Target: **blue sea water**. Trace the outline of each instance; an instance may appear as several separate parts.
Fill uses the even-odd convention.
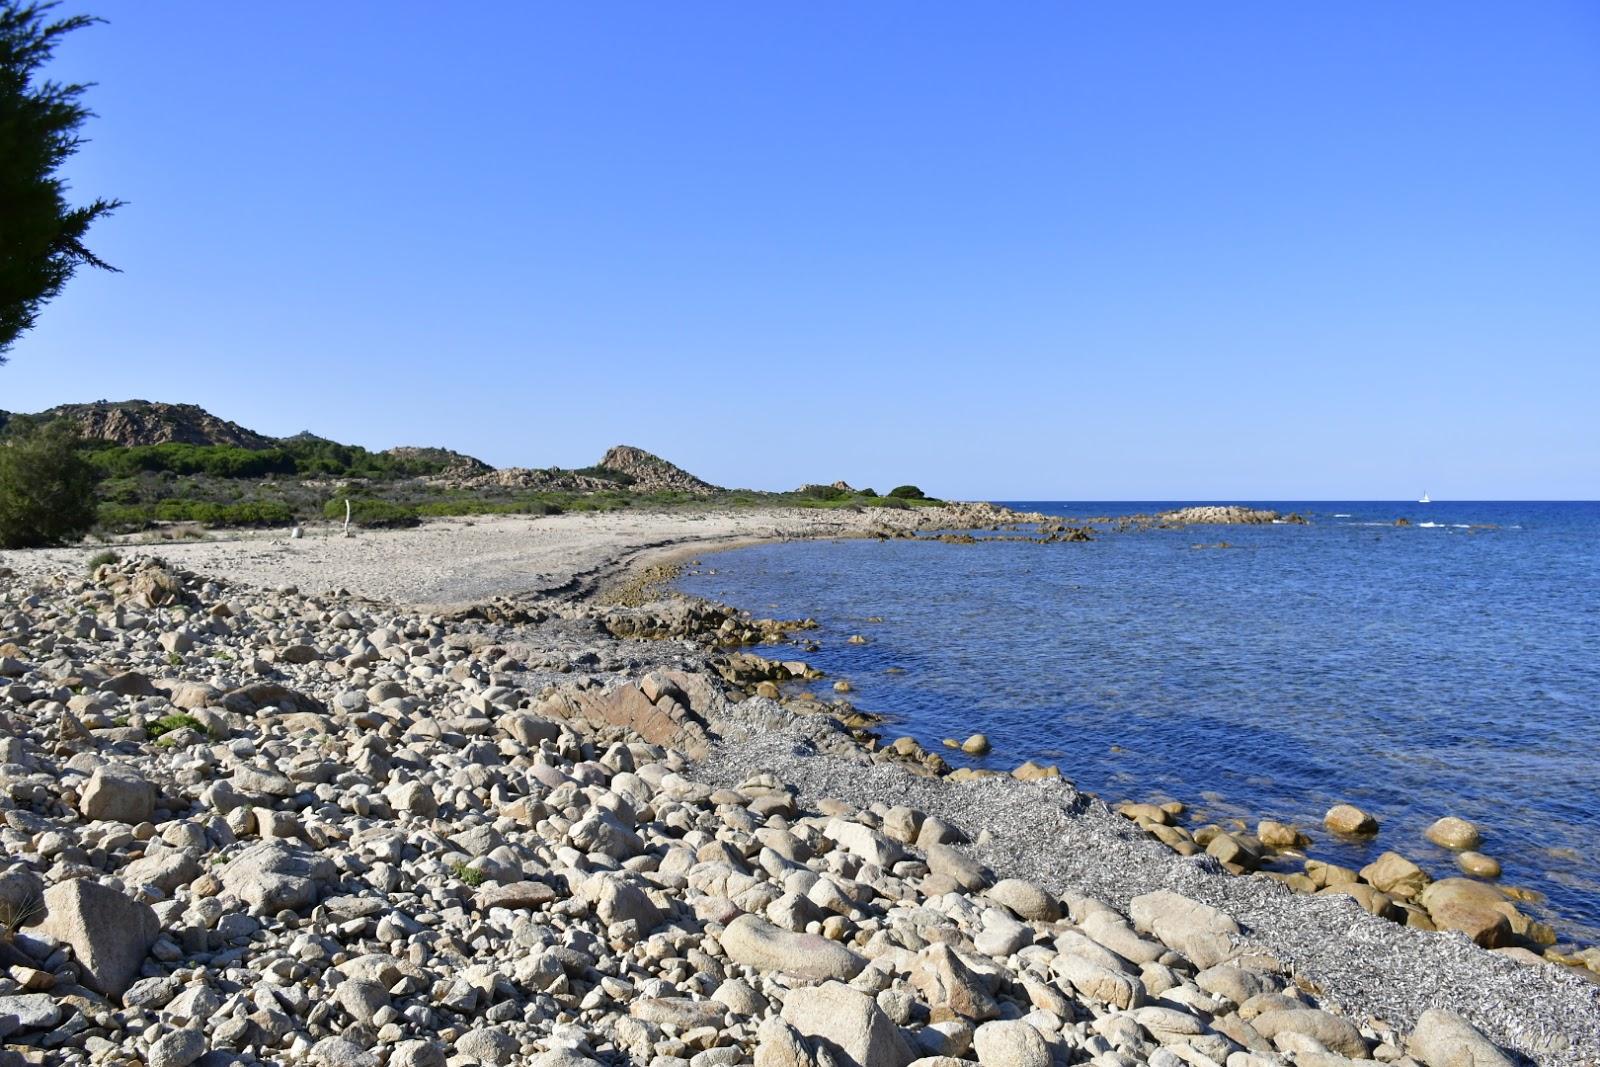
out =
[[[1452,855],[1427,843],[1421,832],[1447,813],[1479,823],[1486,851],[1505,865],[1504,883],[1538,890],[1546,901],[1530,907],[1569,940],[1600,942],[1600,503],[1480,502],[1403,503],[1265,502],[1257,506],[1307,514],[1312,524],[1100,532],[1092,543],[955,545],[926,541],[781,542],[706,557],[680,581],[684,591],[740,605],[760,616],[816,618],[821,649],[804,657],[831,677],[850,679],[856,707],[890,716],[885,736],[909,734],[956,762],[1007,769],[1029,757],[1057,763],[1074,783],[1107,799],[1177,799],[1207,820],[1279,818],[1312,832],[1310,855],[1357,867],[1389,848],[1415,859],[1437,877],[1456,874]],[[1368,846],[1339,840],[1321,830],[1321,815],[1337,802],[1353,802],[1378,816],[1383,830]],[[1155,512],[1175,502],[1023,502],[1017,508],[1081,517]],[[978,761],[940,748],[941,738],[988,733],[994,753]]]

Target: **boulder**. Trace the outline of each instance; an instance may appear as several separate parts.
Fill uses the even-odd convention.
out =
[[[1136,926],[1151,933],[1168,946],[1184,954],[1200,969],[1208,968],[1224,962],[1233,955],[1232,937],[1240,933],[1240,928],[1234,920],[1215,908],[1167,890],[1160,890],[1134,898],[1130,903],[1130,914]]]
[[[832,981],[816,986],[792,990],[784,1000],[781,1017],[800,1036],[831,1055],[839,1067],[906,1067],[916,1057],[899,1030],[868,995],[839,982]]]
[[[1376,834],[1380,828],[1376,818],[1359,808],[1348,804],[1339,804],[1330,809],[1324,816],[1324,826],[1333,832],[1349,836],[1364,836]]]
[[[763,1021],[757,1033],[757,1042],[753,1057],[754,1067],[814,1067],[816,1060],[813,1052],[803,1037],[779,1016],[773,1015]]]
[[[965,890],[980,890],[986,881],[982,866],[977,860],[948,844],[931,844],[926,847],[927,863],[931,874],[948,876]]]
[[[1007,878],[998,882],[988,890],[988,897],[1006,907],[1021,918],[1030,921],[1053,922],[1061,918],[1060,901],[1033,882],[1016,878]]]
[[[1418,865],[1396,852],[1389,851],[1383,853],[1374,861],[1361,869],[1360,874],[1361,878],[1375,888],[1392,896],[1409,899],[1419,895],[1432,880]]]
[[[901,843],[863,824],[836,817],[828,821],[824,829],[824,835],[846,851],[860,859],[886,869],[907,856]]]
[[[1478,851],[1470,850],[1457,853],[1456,861],[1459,868],[1465,873],[1475,878],[1492,879],[1500,877],[1502,870],[1499,861]]]
[[[1139,1006],[1144,1000],[1144,988],[1140,979],[1074,954],[1064,953],[1051,962],[1051,971],[1061,980],[1067,982],[1081,995],[1126,1010]]]
[[[10,1027],[0,1021],[0,1029],[8,1033],[11,1029],[30,1030],[41,1030],[53,1028],[61,1020],[62,1008],[50,995],[43,993],[0,996],[0,1020],[10,1019]]]
[[[1423,890],[1420,900],[1437,929],[1459,931],[1481,946],[1493,948],[1509,944],[1512,938],[1510,920],[1503,909],[1510,899],[1494,886],[1467,878],[1454,877],[1438,880]]]
[[[163,851],[145,856],[130,863],[118,873],[126,885],[145,885],[154,886],[169,895],[179,887],[195,880],[204,872],[203,867],[194,857],[185,852]]]
[[[131,768],[118,764],[105,764],[95,769],[81,795],[80,809],[86,819],[114,821],[133,824],[149,821],[153,817],[156,795],[155,787]]]
[[[74,879],[51,886],[44,894],[45,916],[39,932],[71,945],[81,973],[83,985],[106,996],[119,998],[137,977],[142,964],[161,931],[154,909],[113,889],[84,879]]]
[[[734,962],[754,968],[762,973],[781,972],[800,978],[821,981],[830,979],[846,981],[858,975],[867,963],[863,958],[844,946],[817,935],[785,931],[757,916],[745,914],[730,922],[719,938],[725,952]]]
[[[1322,1010],[1310,1008],[1268,1010],[1252,1019],[1251,1024],[1262,1036],[1277,1043],[1278,1035],[1286,1033],[1297,1034],[1312,1038],[1331,1051],[1350,1058],[1364,1059],[1368,1057],[1367,1044],[1356,1025],[1348,1019]]]
[[[164,1034],[151,1045],[145,1057],[146,1067],[187,1067],[206,1053],[207,1043],[204,1035],[199,1030],[184,1028],[170,1031]]]
[[[603,874],[592,880],[599,884],[592,892],[596,914],[606,924],[634,922],[640,934],[645,934],[661,923],[662,917],[660,910],[643,890],[613,875]]]
[[[1513,1060],[1461,1016],[1443,1009],[1433,1008],[1422,1013],[1407,1044],[1409,1054],[1429,1067],[1513,1067]]]
[[[271,914],[287,909],[298,910],[315,902],[320,884],[335,877],[336,870],[332,862],[321,855],[280,841],[268,841],[247,848],[222,867],[220,877],[222,888],[247,904],[254,913]]]
[[[999,1006],[987,988],[987,984],[964,963],[947,944],[936,943],[918,953],[909,970],[909,982],[932,1011],[935,1022],[955,1016],[976,1021],[996,1018],[999,1014]]]
[[[1469,821],[1451,816],[1438,819],[1424,832],[1428,840],[1441,847],[1457,851],[1475,850],[1481,842],[1481,835],[1477,827]]]
[[[479,889],[475,896],[475,902],[480,911],[495,907],[514,910],[538,908],[554,900],[557,895],[553,888],[541,881],[524,880],[508,884],[487,885]]]
[[[974,1035],[974,1047],[981,1067],[1051,1067],[1052,1061],[1050,1050],[1039,1031],[1027,1022],[996,1020],[979,1026]]]
[[[1282,849],[1302,847],[1310,843],[1309,838],[1294,826],[1273,820],[1262,820],[1257,823],[1256,836],[1264,846],[1274,849]]]

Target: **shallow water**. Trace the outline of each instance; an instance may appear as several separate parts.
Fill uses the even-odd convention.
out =
[[[851,680],[855,706],[891,716],[885,735],[911,734],[952,761],[1005,769],[1031,757],[1057,763],[1073,782],[1108,799],[1178,799],[1212,819],[1274,817],[1297,823],[1314,835],[1313,856],[1357,867],[1387,848],[1409,855],[1437,877],[1456,874],[1452,857],[1421,837],[1431,820],[1450,813],[1484,828],[1484,850],[1505,864],[1505,883],[1539,890],[1548,904],[1530,906],[1569,939],[1600,941],[1600,552],[1600,503],[1281,503],[1261,505],[1313,514],[1311,526],[1195,527],[1177,531],[1104,532],[1093,543],[952,545],[923,541],[789,542],[709,556],[682,578],[682,589],[770,616],[816,618],[822,650],[804,657],[831,677]],[[1336,802],[1353,802],[1378,816],[1383,830],[1370,846],[1340,841],[1320,830],[1321,813]],[[1081,516],[1151,512],[1170,503],[1016,503],[1020,507]],[[988,733],[995,751],[978,761],[938,747],[942,738]]]

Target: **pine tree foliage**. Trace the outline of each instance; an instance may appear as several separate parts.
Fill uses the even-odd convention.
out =
[[[90,251],[83,241],[92,223],[119,207],[121,201],[98,199],[76,208],[68,203],[66,184],[57,171],[85,142],[79,130],[92,113],[82,102],[88,84],[66,84],[38,77],[63,37],[100,20],[84,15],[51,19],[56,3],[22,3],[0,0],[0,360],[21,334],[33,326],[43,305],[58,294],[80,265],[114,270]]]

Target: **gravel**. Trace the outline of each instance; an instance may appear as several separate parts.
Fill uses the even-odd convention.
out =
[[[1469,1019],[1491,1038],[1541,1064],[1591,1067],[1600,1062],[1600,987],[1555,966],[1522,964],[1477,947],[1460,935],[1421,932],[1372,916],[1347,898],[1299,896],[1266,877],[1238,877],[1222,872],[1210,857],[1180,858],[1100,802],[1062,782],[1025,783],[995,778],[958,783],[916,776],[899,767],[821,752],[818,724],[791,716],[778,730],[770,727],[786,713],[769,708],[748,739],[718,746],[696,769],[709,783],[732,784],[764,769],[799,787],[804,804],[832,797],[860,806],[879,801],[912,806],[959,826],[973,839],[988,835],[970,851],[1002,877],[1026,877],[1056,892],[1086,893],[1124,910],[1135,895],[1165,888],[1213,905],[1239,920],[1250,940],[1284,961],[1325,1000],[1356,1018],[1377,1017],[1407,1030],[1430,1008],[1447,1008]]]

